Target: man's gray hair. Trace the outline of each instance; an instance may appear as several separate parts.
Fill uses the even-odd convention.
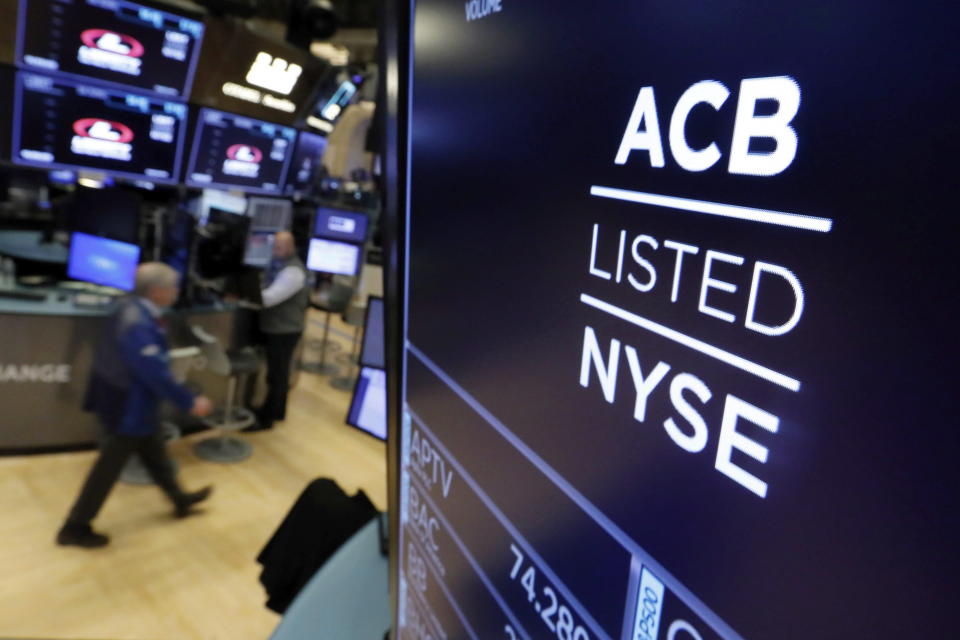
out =
[[[134,293],[139,296],[146,296],[151,288],[156,287],[176,287],[179,283],[179,273],[167,264],[159,262],[149,262],[142,264],[137,268],[135,282]]]

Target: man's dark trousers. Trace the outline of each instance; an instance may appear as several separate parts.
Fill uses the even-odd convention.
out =
[[[291,367],[294,352],[302,333],[280,334],[265,333],[266,347],[268,393],[263,405],[258,413],[258,420],[261,427],[271,427],[274,421],[285,419]]]
[[[125,465],[133,453],[138,455],[155,483],[164,491],[174,504],[179,504],[182,500],[184,493],[176,481],[173,466],[166,452],[165,443],[159,428],[152,433],[144,436],[130,436],[107,432],[101,443],[99,455],[84,484],[67,520],[69,524],[84,525],[89,524],[96,516],[119,477]]]

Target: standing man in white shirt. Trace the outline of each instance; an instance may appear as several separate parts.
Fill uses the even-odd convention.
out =
[[[265,402],[257,412],[257,424],[248,430],[259,430],[272,428],[274,422],[285,420],[292,357],[304,330],[308,298],[306,282],[307,270],[296,251],[294,236],[289,231],[277,232],[274,239],[273,258],[265,273],[265,287],[262,291],[263,308],[260,314],[260,327],[266,338],[267,380],[268,392]]]

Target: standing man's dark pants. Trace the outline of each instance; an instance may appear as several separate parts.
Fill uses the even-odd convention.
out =
[[[158,428],[155,433],[147,436],[126,436],[108,432],[101,443],[99,457],[90,472],[68,517],[67,522],[72,525],[87,525],[95,518],[120,475],[126,463],[134,452],[138,455],[154,481],[167,495],[176,506],[184,503],[184,493],[176,481],[172,464],[166,452],[165,444]]]
[[[270,428],[275,420],[285,420],[287,398],[289,390],[289,383],[291,367],[294,352],[302,334],[298,333],[288,334],[274,334],[266,333],[267,384],[268,390],[266,399],[259,412],[258,419],[261,428]]]

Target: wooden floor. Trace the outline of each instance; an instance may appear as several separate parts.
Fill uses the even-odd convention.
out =
[[[170,451],[181,465],[180,480],[188,490],[212,483],[216,488],[203,513],[183,520],[173,519],[170,506],[157,488],[117,485],[94,525],[112,537],[108,547],[93,551],[55,546],[53,538],[95,456],[93,452],[0,458],[0,638],[92,640],[258,640],[267,638],[280,619],[263,606],[265,598],[255,557],[307,483],[318,476],[333,477],[351,494],[362,487],[381,510],[386,508],[385,445],[343,423],[350,394],[330,388],[328,378],[302,373],[291,396],[287,420],[269,431],[243,435],[255,445],[251,459],[229,466],[199,460],[190,449],[193,442],[208,435],[196,434],[171,444]],[[340,339],[353,329],[336,323]],[[320,334],[315,317],[309,332],[316,336]]]

